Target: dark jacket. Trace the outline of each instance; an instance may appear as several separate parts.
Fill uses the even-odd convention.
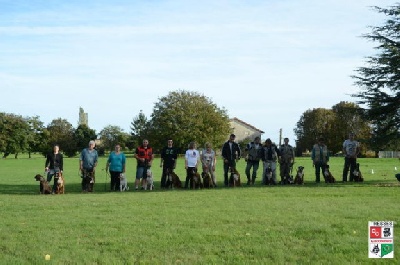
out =
[[[236,159],[240,159],[241,155],[241,151],[239,146],[236,142],[232,142],[232,153],[229,145],[229,141],[228,141],[226,142],[225,142],[222,148],[222,157],[227,160],[230,161],[232,161]]]
[[[48,154],[46,158],[45,167],[49,167],[49,169],[57,169],[57,168],[63,171],[63,155],[59,153],[57,154],[55,154],[52,152]]]

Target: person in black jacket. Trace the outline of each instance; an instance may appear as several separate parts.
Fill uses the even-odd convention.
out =
[[[228,141],[224,143],[223,147],[222,148],[222,155],[224,162],[224,182],[225,186],[228,186],[228,173],[230,168],[236,169],[236,160],[239,160],[241,156],[241,151],[239,146],[235,141],[235,137],[237,137],[233,134],[231,134]]]
[[[59,151],[59,144],[58,146],[57,144],[53,146],[53,152],[48,153],[46,157],[45,168],[45,172],[47,172],[47,181],[50,183],[54,175],[54,182],[52,190],[54,194],[55,190],[56,192],[58,178],[58,174],[62,173],[63,169],[63,156]]]

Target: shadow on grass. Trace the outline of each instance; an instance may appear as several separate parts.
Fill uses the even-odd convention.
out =
[[[220,185],[216,188],[211,188],[208,190],[214,190],[218,193],[218,190],[227,189],[283,189],[292,187],[301,188],[329,188],[364,187],[400,187],[400,183],[396,179],[392,181],[381,181],[375,180],[363,182],[348,182],[344,183],[340,182],[332,183],[326,183],[322,182],[318,184],[314,182],[308,182],[306,181],[304,185],[297,185],[293,184],[289,185],[280,185],[280,184],[269,186],[263,185],[260,183],[248,186],[245,184],[240,187],[225,187],[224,185]],[[39,184],[11,185],[13,184],[0,184],[0,194],[19,195],[40,195],[39,190]],[[137,190],[134,189],[134,183],[129,184],[130,189],[127,192],[143,193],[160,192],[183,191],[188,192],[197,190],[183,189],[183,188],[179,190],[175,189],[172,190],[160,189],[160,181],[154,183],[155,187],[153,191]],[[81,183],[72,183],[66,185],[65,194],[82,194]],[[110,183],[100,183],[95,183],[94,193],[104,194],[105,193],[110,193]]]

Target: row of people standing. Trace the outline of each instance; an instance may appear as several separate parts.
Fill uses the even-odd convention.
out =
[[[277,161],[280,165],[280,174],[281,180],[290,175],[295,158],[294,149],[289,143],[289,139],[284,137],[284,144],[278,148],[269,138],[261,145],[260,136],[256,138],[246,146],[246,167],[245,172],[248,185],[254,184],[256,179],[260,161],[263,163],[262,183],[277,183],[276,175]],[[206,143],[204,150],[200,155],[195,142],[191,142],[188,149],[185,153],[185,162],[186,176],[185,187],[188,188],[188,181],[193,171],[197,170],[200,161],[202,165],[202,170],[210,174],[216,187],[217,183],[215,172],[216,164],[216,154],[210,143]],[[146,185],[147,169],[151,167],[154,157],[153,148],[149,146],[149,142],[146,138],[134,153],[137,163],[135,183],[135,190],[141,185]],[[106,164],[106,171],[110,171],[111,181],[111,191],[119,190],[120,175],[125,173],[126,158],[118,143],[110,154]],[[356,166],[356,160],[360,150],[359,144],[355,139],[354,133],[350,133],[348,138],[343,143],[343,153],[345,157],[342,181],[346,182],[350,170],[350,182],[354,179],[353,173]],[[231,134],[228,141],[222,147],[222,152],[224,175],[224,185],[228,186],[228,176],[230,171],[236,168],[236,161],[240,159],[242,154],[240,147],[235,141],[235,135]],[[178,151],[173,145],[173,139],[168,139],[167,146],[162,149],[160,167],[162,167],[161,188],[166,188],[166,175],[175,170],[178,155]],[[320,182],[320,174],[324,172],[325,168],[329,161],[329,152],[322,136],[313,147],[311,156],[315,169],[316,183]],[[93,172],[93,177],[98,161],[98,154],[95,148],[95,142],[90,140],[88,148],[83,149],[79,158],[79,169],[84,177],[84,172]],[[58,172],[63,173],[63,158],[58,145],[54,145],[53,151],[46,156],[45,169],[49,183]],[[84,179],[82,179],[82,191],[88,191]],[[57,180],[54,178],[53,192],[56,188]],[[267,175],[269,169],[271,174]]]
[[[245,172],[247,179],[247,185],[254,185],[257,177],[257,172],[259,168],[260,160],[263,164],[262,179],[262,184],[277,184],[276,174],[277,164],[278,162],[280,165],[280,171],[281,183],[286,178],[290,176],[291,170],[294,163],[295,155],[294,148],[289,143],[289,139],[284,137],[284,144],[278,148],[269,138],[262,145],[260,141],[260,137],[256,137],[253,142],[248,143],[245,150],[247,154],[245,158],[246,162],[246,167]],[[235,136],[232,134],[229,141],[234,141]],[[223,157],[225,157],[223,151]]]

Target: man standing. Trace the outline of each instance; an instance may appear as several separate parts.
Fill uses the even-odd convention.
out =
[[[276,175],[276,163],[279,156],[279,151],[276,145],[272,143],[271,139],[269,137],[265,142],[263,147],[262,148],[261,153],[261,157],[263,161],[263,177],[262,184],[267,185],[271,185],[269,184],[275,185],[277,184]]]
[[[161,156],[160,167],[162,167],[161,188],[167,188],[169,180],[167,180],[167,174],[172,172],[176,168],[176,164],[177,154],[176,148],[173,147],[173,140],[168,138],[167,142],[167,146],[163,148],[161,152]]]
[[[87,191],[92,192],[95,181],[95,169],[97,165],[98,159],[98,155],[97,150],[94,149],[95,145],[95,143],[92,139],[89,143],[89,144],[88,148],[83,149],[80,155],[80,170],[82,173],[82,191],[86,192]],[[88,173],[92,173],[92,178],[88,184]]]
[[[231,168],[235,169],[236,167],[236,159],[239,160],[241,155],[241,151],[239,146],[235,141],[235,135],[231,134],[228,141],[224,143],[224,144],[222,148],[222,155],[224,162],[224,182],[225,186],[228,186],[228,174],[229,168]]]
[[[245,151],[247,151],[246,162],[246,167],[245,171],[247,178],[247,185],[253,184],[254,185],[257,174],[257,171],[259,167],[259,163],[261,156],[261,149],[262,147],[260,143],[260,137],[255,137],[254,142],[251,142],[247,144]],[[252,167],[253,171],[250,180],[250,173]]]
[[[140,183],[141,178],[142,180],[142,190],[147,184],[147,171],[151,166],[154,156],[153,152],[152,147],[149,146],[149,141],[146,139],[144,139],[141,146],[137,147],[136,150],[134,157],[137,159],[137,168],[136,172],[135,189],[138,190],[138,187]]]
[[[294,158],[295,156],[294,149],[291,145],[287,144],[289,143],[289,139],[288,138],[284,138],[284,144],[280,146],[279,152],[280,154],[279,161],[280,165],[280,169],[281,183],[284,183],[285,179],[288,180],[287,178],[290,178],[290,172],[292,167],[294,163]]]
[[[353,173],[355,169],[357,161],[356,160],[360,150],[358,141],[355,140],[355,134],[353,133],[349,133],[349,139],[345,140],[343,144],[343,150],[342,150],[345,157],[345,160],[343,172],[343,182],[347,182],[347,177],[349,169],[350,169],[350,181],[354,181],[354,175]]]

